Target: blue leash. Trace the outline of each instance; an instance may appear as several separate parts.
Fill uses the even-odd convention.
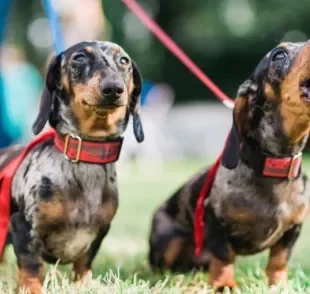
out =
[[[43,0],[50,27],[51,28],[54,45],[56,53],[57,54],[61,53],[64,49],[64,43],[60,25],[58,21],[58,18],[51,2],[51,0]]]

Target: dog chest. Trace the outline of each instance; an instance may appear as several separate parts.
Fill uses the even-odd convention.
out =
[[[215,183],[210,195],[210,202],[217,217],[223,220],[227,226],[231,242],[238,254],[249,254],[257,252],[269,247],[276,243],[286,231],[294,225],[302,222],[306,216],[309,204],[309,197],[306,195],[304,183],[302,178],[292,181],[279,181],[274,179],[262,178],[256,178],[251,172],[245,168],[238,171],[234,170],[227,170],[222,167],[219,170]]]

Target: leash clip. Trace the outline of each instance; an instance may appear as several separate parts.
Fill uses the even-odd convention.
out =
[[[76,163],[80,161],[80,157],[82,146],[82,139],[77,135],[72,134],[68,134],[67,136],[66,134],[65,141],[64,150],[63,152],[66,159],[74,163]],[[78,145],[75,159],[71,159],[67,154],[68,149],[70,140],[71,138],[74,139],[76,139],[78,141]]]
[[[288,179],[290,180],[295,178],[296,176],[294,172],[295,172],[296,164],[297,163],[299,162],[300,158],[302,155],[302,153],[300,152],[296,154],[295,154],[291,160],[289,169],[288,174]],[[298,167],[299,169],[299,166]]]

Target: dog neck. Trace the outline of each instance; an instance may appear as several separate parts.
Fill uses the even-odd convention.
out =
[[[284,129],[284,122],[279,110],[278,106],[275,105],[271,106],[266,103],[262,107],[261,113],[259,115],[253,116],[253,120],[250,128],[244,140],[249,144],[262,151],[267,154],[277,157],[281,157],[292,156],[301,152],[304,148],[306,144],[308,137],[308,133],[304,130],[305,135],[301,136],[300,140],[294,143],[291,143],[291,139]],[[296,127],[298,123],[298,118],[296,118]],[[302,134],[302,130],[300,133]]]

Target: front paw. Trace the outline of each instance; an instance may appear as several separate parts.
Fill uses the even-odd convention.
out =
[[[221,292],[224,291],[225,287],[229,287],[227,288],[232,289],[239,287],[238,286],[234,278],[232,277],[226,277],[222,276],[215,279],[210,277],[208,284],[214,287],[219,291]]]
[[[234,264],[232,263],[226,263],[212,256],[211,258],[210,267],[210,276],[209,281],[208,283],[213,286],[219,290],[223,290],[226,286],[227,287],[231,289],[238,287],[234,277]]]
[[[93,271],[89,270],[82,273],[73,272],[72,279],[72,280],[76,286],[80,286],[86,284],[90,281],[92,280],[92,272]]]
[[[269,284],[269,286],[274,285],[276,285],[280,283],[286,283],[287,281],[287,270],[285,267],[285,269],[269,271],[267,271],[268,280]]]
[[[41,281],[39,277],[32,276],[31,274],[24,270],[20,270],[19,273],[19,293],[36,294],[41,294],[42,292],[42,285]]]

